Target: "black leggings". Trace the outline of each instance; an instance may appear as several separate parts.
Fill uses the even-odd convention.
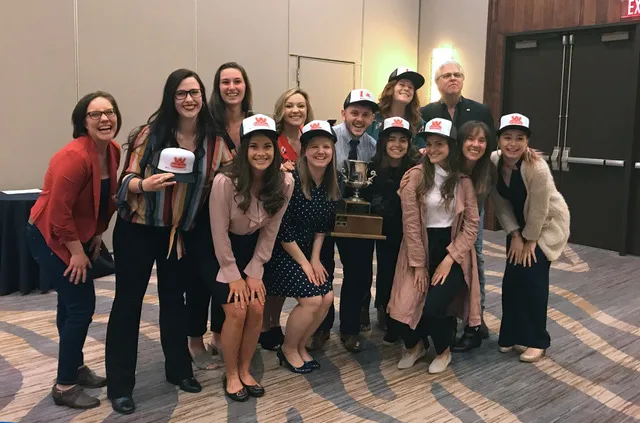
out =
[[[462,269],[459,264],[454,262],[448,275],[443,283],[436,285],[429,285],[422,317],[415,331],[405,327],[403,337],[406,348],[413,348],[421,338],[426,342],[427,336],[431,336],[438,355],[444,352],[450,345],[453,339],[453,329],[456,317],[448,316],[448,308],[453,301],[461,292],[467,288]],[[451,227],[447,228],[427,228],[429,249],[428,253],[429,267],[428,272],[430,281],[438,266],[448,254],[447,247],[451,242]]]

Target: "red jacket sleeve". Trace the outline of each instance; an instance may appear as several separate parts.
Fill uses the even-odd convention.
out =
[[[48,171],[51,181],[50,208],[51,206],[51,225],[53,234],[61,244],[79,240],[79,235],[72,214],[73,209],[80,191],[84,188],[89,181],[90,175],[86,167],[85,161],[77,152],[71,151],[63,151],[52,159]]]

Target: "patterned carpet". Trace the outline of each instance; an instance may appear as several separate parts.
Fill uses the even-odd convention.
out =
[[[432,376],[426,372],[434,350],[410,370],[398,370],[396,366],[402,346],[383,346],[372,308],[373,331],[365,334],[364,351],[358,354],[347,353],[341,346],[335,329],[325,351],[315,355],[323,369],[306,376],[295,375],[279,367],[274,353],[259,349],[254,358],[253,372],[266,388],[266,397],[240,404],[229,402],[223,395],[221,383],[222,370],[195,372],[204,389],[200,394],[186,394],[165,382],[158,326],[158,305],[155,280],[150,283],[143,308],[136,389],[134,393],[138,408],[132,416],[120,416],[112,411],[104,389],[92,391],[104,401],[98,409],[80,411],[54,406],[49,394],[55,376],[58,338],[55,326],[56,293],[0,296],[0,421],[45,422],[93,422],[128,421],[161,422],[361,422],[580,422],[640,422],[640,292],[640,257],[620,257],[617,253],[572,245],[552,267],[548,327],[553,342],[547,357],[535,365],[520,363],[516,354],[501,355],[497,350],[497,332],[499,328],[501,279],[504,268],[504,238],[502,234],[486,231],[484,244],[487,279],[486,320],[492,332],[480,348],[468,353],[454,355],[451,366],[444,374]],[[106,325],[114,293],[114,278],[108,277],[96,282],[97,308],[85,347],[85,359],[88,365],[102,375]],[[338,295],[342,273],[338,268],[335,286]],[[288,311],[294,303],[290,299],[284,307]]]

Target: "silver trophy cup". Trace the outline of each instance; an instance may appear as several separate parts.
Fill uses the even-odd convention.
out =
[[[345,160],[343,170],[342,168],[342,173],[345,178],[345,183],[355,191],[352,197],[347,199],[348,201],[363,202],[367,202],[359,196],[359,190],[372,184],[373,180],[376,175],[376,171],[371,171],[370,177],[367,177],[368,173],[368,168],[369,162],[354,160]]]

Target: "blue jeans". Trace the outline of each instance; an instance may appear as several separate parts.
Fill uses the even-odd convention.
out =
[[[95,295],[94,282],[89,268],[85,283],[72,284],[63,274],[67,266],[48,246],[42,235],[36,226],[27,223],[26,231],[28,244],[34,259],[39,265],[41,273],[48,275],[52,287],[56,290],[58,299],[56,321],[60,339],[59,343],[57,383],[63,385],[71,385],[76,384],[78,369],[84,365],[83,348],[95,308],[96,299]]]
[[[480,286],[481,298],[481,309],[484,313],[485,305],[485,278],[484,269],[483,246],[483,234],[485,211],[484,207],[484,203],[479,203],[478,207],[480,219],[479,218],[478,233],[477,238],[475,244],[475,248],[476,252]]]

